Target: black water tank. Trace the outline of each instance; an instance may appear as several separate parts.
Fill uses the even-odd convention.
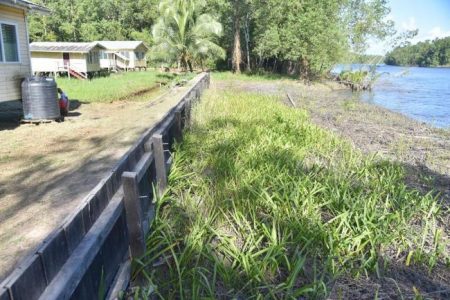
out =
[[[24,117],[25,120],[55,120],[61,118],[58,101],[57,86],[56,82],[53,78],[32,76],[25,79],[22,83],[22,97]]]

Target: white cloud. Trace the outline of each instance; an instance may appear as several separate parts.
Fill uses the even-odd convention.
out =
[[[403,30],[407,30],[409,31],[414,30],[418,28],[415,17],[409,17],[408,21],[406,22],[402,22],[401,27]]]
[[[449,36],[450,36],[450,30],[444,31],[441,27],[437,26],[435,27],[433,27],[428,33],[429,39],[442,38]]]

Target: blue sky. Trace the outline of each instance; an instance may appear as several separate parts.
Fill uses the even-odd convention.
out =
[[[425,40],[450,36],[450,0],[390,0],[389,3],[391,8],[391,12],[387,18],[394,20],[397,31],[402,31],[415,29],[419,29],[419,34],[411,41],[414,43]],[[391,48],[387,45],[378,41],[372,41],[368,50],[367,53],[372,54],[383,54]]]

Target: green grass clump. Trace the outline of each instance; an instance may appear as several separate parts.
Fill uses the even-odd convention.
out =
[[[376,157],[366,157],[343,140],[313,125],[304,111],[287,108],[273,98],[254,94],[238,93],[208,94],[194,110],[194,122],[183,143],[177,147],[170,177],[170,188],[157,202],[157,215],[147,240],[148,252],[138,263],[137,273],[145,276],[160,297],[167,299],[208,299],[212,298],[259,299],[273,298],[290,299],[323,297],[327,292],[328,284],[343,274],[356,276],[378,270],[384,266],[379,263],[394,256],[405,257],[405,264],[422,263],[432,266],[443,253],[435,220],[440,209],[432,195],[421,195],[404,184],[404,169],[399,165],[380,160]]]
[[[144,92],[150,88],[159,86],[158,82],[168,82],[182,78],[189,79],[194,75],[181,76],[153,71],[127,72],[115,74],[114,73],[107,77],[94,78],[91,80],[82,80],[63,78],[57,78],[57,85],[68,95],[70,99],[75,99],[84,102],[108,102],[125,99],[134,96],[140,92]]]
[[[289,75],[282,74],[269,72],[260,71],[250,72],[245,72],[238,74],[233,73],[230,71],[214,71],[214,80],[228,80],[251,81],[259,81],[282,80],[289,80],[293,81],[298,79],[298,75],[297,77]]]

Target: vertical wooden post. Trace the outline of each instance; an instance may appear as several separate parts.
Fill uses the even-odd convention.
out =
[[[124,192],[124,204],[125,208],[128,232],[129,233],[130,247],[132,257],[135,258],[139,257],[145,254],[146,247],[145,244],[145,237],[143,227],[143,215],[140,202],[137,178],[137,174],[134,172],[124,172],[122,175],[123,188]]]
[[[153,149],[153,153],[155,160],[156,175],[157,179],[158,188],[160,195],[162,194],[167,185],[167,176],[165,156],[164,154],[163,139],[161,134],[154,134],[152,137]]]

